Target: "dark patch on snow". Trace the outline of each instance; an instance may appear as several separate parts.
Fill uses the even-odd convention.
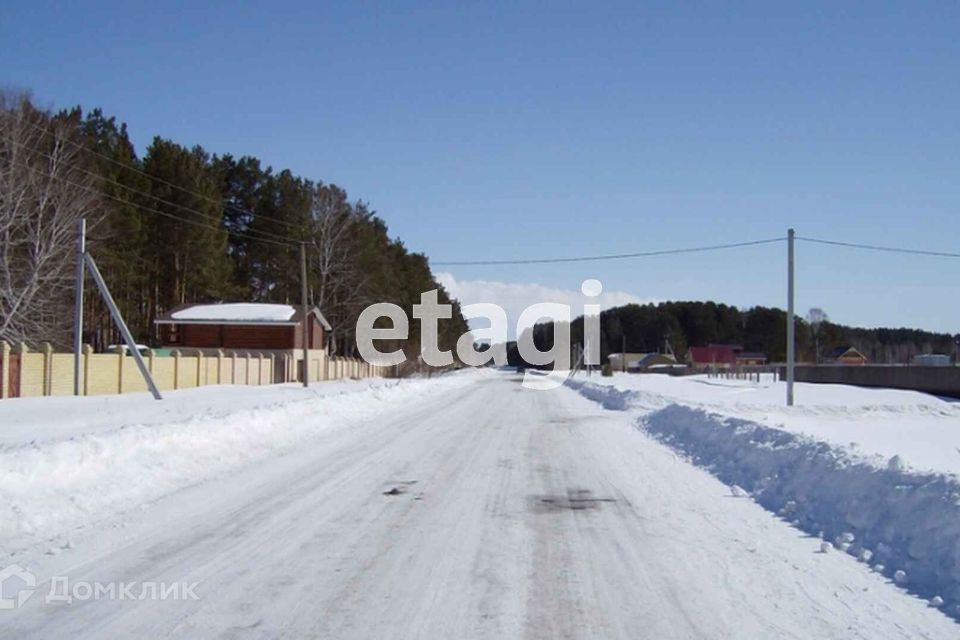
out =
[[[531,510],[538,513],[549,513],[565,511],[579,511],[599,508],[602,503],[609,503],[616,502],[615,498],[594,497],[589,489],[569,489],[565,495],[532,495],[529,500]]]
[[[417,480],[401,480],[399,481],[391,481],[385,484],[393,486],[391,488],[383,492],[383,495],[393,496],[400,495],[407,492],[408,488],[417,483]]]

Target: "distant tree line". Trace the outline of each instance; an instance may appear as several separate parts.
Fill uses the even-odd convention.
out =
[[[645,305],[631,304],[601,312],[600,362],[606,362],[608,354],[622,352],[625,344],[627,353],[664,351],[669,344],[679,360],[683,361],[689,347],[713,344],[736,344],[748,351],[765,353],[772,363],[786,360],[786,312],[780,309],[758,306],[742,310],[734,306],[710,302],[679,301]],[[881,328],[869,329],[846,326],[830,322],[821,310],[815,309],[805,318],[795,317],[798,361],[823,362],[835,348],[852,345],[875,363],[908,363],[914,355],[922,353],[954,354],[955,337],[949,334],[902,328],[896,329]],[[534,343],[543,351],[553,345],[554,323],[541,323],[532,328]],[[571,344],[583,343],[583,318],[579,317],[571,323]],[[522,363],[514,342],[508,345],[508,361],[513,365]]]
[[[88,245],[136,339],[154,344],[158,335],[152,320],[177,305],[189,302],[244,301],[300,304],[300,242],[307,244],[309,296],[333,325],[332,344],[339,354],[355,353],[354,327],[360,311],[371,302],[393,302],[410,312],[422,292],[438,288],[440,302],[454,303],[454,318],[441,322],[440,348],[450,349],[467,327],[457,305],[436,281],[424,255],[409,251],[400,240],[390,237],[386,223],[363,201],[351,199],[343,188],[270,167],[254,156],[213,155],[198,145],[188,147],[157,136],[139,158],[123,124],[97,109],[87,112],[78,107],[54,114],[35,108],[25,96],[0,95],[0,265],[0,339],[33,344],[47,340],[63,348],[70,343],[74,241],[77,219],[88,219]],[[86,340],[98,346],[118,342],[118,335],[100,298],[93,292],[86,299]],[[411,322],[410,354],[419,349],[418,323]]]

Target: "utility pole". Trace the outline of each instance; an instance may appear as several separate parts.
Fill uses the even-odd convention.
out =
[[[86,220],[81,218],[78,227],[78,237],[77,241],[74,324],[73,344],[74,350],[74,396],[80,396],[80,389],[84,287],[84,278],[88,271],[107,307],[114,322],[120,331],[129,353],[134,359],[148,388],[155,399],[162,400],[162,395],[144,361],[130,331],[123,318],[93,258],[86,250]]]
[[[133,357],[137,366],[149,389],[155,399],[161,400],[162,396],[155,382],[142,357],[130,331],[124,320],[120,311],[110,293],[108,287],[91,255],[85,251],[83,255],[86,266],[104,301],[107,305],[113,319],[120,331],[129,352]]]
[[[302,323],[303,372],[303,385],[305,388],[309,386],[309,344],[310,324],[308,315],[307,286],[307,277],[306,246],[305,242],[301,242],[300,246],[301,268],[301,281]]]
[[[79,397],[81,389],[80,377],[81,373],[81,363],[83,316],[84,285],[85,269],[84,263],[86,226],[85,217],[79,221],[78,228],[76,263],[75,299],[73,344],[74,350],[74,395]]]
[[[787,391],[786,402],[787,406],[794,406],[795,355],[795,338],[794,297],[795,292],[794,283],[794,252],[795,230],[791,227],[788,231],[788,298],[787,321]]]

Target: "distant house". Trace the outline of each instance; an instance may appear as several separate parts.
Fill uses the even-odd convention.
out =
[[[736,354],[737,365],[742,366],[750,366],[767,365],[767,358],[766,354],[759,352],[747,352],[743,351]]]
[[[951,356],[944,354],[916,354],[912,360],[912,365],[917,366],[925,366],[948,367],[952,365]]]
[[[665,354],[650,352],[652,353],[613,353],[608,356],[608,361],[614,371],[618,371],[639,372],[657,368],[677,366],[678,364],[674,357]]]
[[[708,346],[694,346],[689,348],[687,354],[687,362],[692,368],[699,369],[726,369],[733,368],[737,363],[737,356],[738,348],[734,345],[710,345]]]
[[[833,350],[828,356],[828,360],[837,364],[856,365],[862,365],[866,364],[867,360],[866,356],[856,349],[850,346],[842,346]]]
[[[302,348],[306,325],[307,345],[309,349],[324,349],[326,336],[331,327],[318,308],[314,307],[307,314],[306,324],[300,308],[284,304],[252,303],[219,303],[215,304],[189,304],[178,307],[154,321],[160,327],[161,341],[165,347],[207,350],[225,349],[267,351],[288,351]]]
[[[687,361],[691,367],[699,369],[719,369],[732,368],[736,366],[750,366],[765,365],[767,361],[767,355],[759,352],[745,352],[742,346],[733,344],[711,344],[705,347],[690,347],[687,356]]]

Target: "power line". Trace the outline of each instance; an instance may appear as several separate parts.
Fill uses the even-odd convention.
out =
[[[797,236],[796,239],[807,242],[826,245],[894,253],[897,253],[941,257],[960,258],[960,253],[947,252],[941,251],[916,249],[874,245],[837,241],[808,237]]]
[[[122,168],[130,170],[145,175],[155,181],[164,184],[180,191],[215,203],[219,205],[223,204],[218,199],[202,194],[197,193],[171,182],[152,176],[137,168],[119,161],[107,155],[68,138],[63,138],[64,141],[91,154],[96,155]],[[0,110],[0,112],[23,122],[47,134],[55,135],[53,131],[37,123],[25,119],[11,112]]]
[[[522,259],[453,261],[430,261],[433,266],[478,266],[543,264],[569,263],[623,259],[715,251],[775,243],[785,241],[786,237],[766,239],[736,243],[629,253],[594,255],[590,256]],[[895,253],[941,257],[960,258],[960,253],[885,246],[836,241],[810,237],[796,236],[796,240],[825,245]]]
[[[254,241],[270,243],[278,245],[291,247],[300,243],[275,240],[248,235],[244,233],[230,230],[223,227],[210,224],[176,215],[136,203],[130,202],[88,186],[70,180],[62,176],[48,174],[26,164],[20,164],[20,166],[45,177],[56,179],[92,194],[105,197],[126,205],[132,205],[142,210],[171,219],[215,231],[223,231],[236,237],[246,238]]]
[[[137,167],[132,164],[127,164],[69,138],[62,138],[63,141],[85,152],[99,157],[119,167],[144,176],[152,181],[175,189],[181,192],[215,204],[220,207],[229,208],[253,215],[258,218],[296,229],[301,228],[295,223],[255,213],[228,203],[222,199],[216,198],[187,189],[174,183],[152,175]],[[25,123],[46,134],[56,136],[55,132],[48,128],[7,111],[0,110],[0,114],[6,115]],[[98,174],[100,178],[124,188],[133,189],[133,188],[114,181],[110,181]],[[34,151],[43,154],[39,149],[27,147]],[[144,194],[159,200],[156,196],[149,194]],[[16,144],[25,145],[12,141]]]
[[[434,266],[478,266],[548,264],[600,261],[705,252],[761,245],[785,241],[786,236],[753,241],[696,247],[628,253],[552,258],[454,261],[433,261]],[[174,183],[152,175],[131,164],[127,164],[69,138],[61,138],[65,142],[85,152],[99,157],[122,168],[144,176],[154,182],[168,186],[181,192],[215,204],[219,207],[228,208],[295,229],[301,229],[296,223],[267,216],[238,207],[229,202],[190,190]],[[296,246],[301,240],[261,230],[234,231],[224,227],[217,227],[115,197],[109,194],[96,191],[98,195],[165,217],[214,230],[225,230],[232,236],[281,245]],[[865,244],[830,240],[819,238],[796,236],[797,240],[818,244],[884,252],[941,257],[960,258],[960,253]],[[116,181],[67,161],[62,161],[65,165],[131,192],[150,198],[157,202],[202,216],[206,214],[186,206],[163,199],[155,195]],[[57,135],[53,130],[8,111],[0,110],[0,114],[9,116],[27,124],[48,135]],[[11,139],[13,144],[29,149],[49,159],[54,158],[41,150]],[[51,176],[80,188],[90,191],[88,187],[65,179],[61,176]],[[33,167],[22,165],[26,168],[36,172]]]
[[[166,200],[148,192],[109,179],[98,173],[87,169],[65,160],[61,160],[60,164],[93,177],[101,181],[127,190],[132,193],[150,198],[158,203],[164,204],[200,216],[206,216],[207,214],[181,204]],[[262,230],[247,229],[244,233],[260,235],[280,241],[294,243],[299,241],[289,237]],[[43,151],[16,141],[11,141],[13,144],[34,152],[50,160],[56,160],[53,156]],[[222,206],[250,213],[257,218],[257,214],[234,207],[226,202]],[[112,198],[117,201],[135,206],[140,206],[136,203],[127,201],[117,198]],[[111,197],[105,192],[103,196]]]
[[[529,264],[544,264],[565,263],[612,260],[705,252],[754,246],[776,243],[786,241],[786,236],[767,239],[705,246],[627,253],[571,257],[526,259],[487,260],[453,261],[431,261],[431,265],[438,266],[522,265]]]

